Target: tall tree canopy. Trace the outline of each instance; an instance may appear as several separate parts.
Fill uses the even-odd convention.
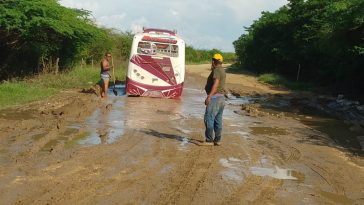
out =
[[[104,30],[97,28],[89,18],[90,14],[88,11],[62,7],[57,0],[2,0],[0,4],[0,70],[1,78],[4,79],[21,74],[27,74],[35,72],[42,68],[42,63],[52,64],[58,57],[60,60],[60,65],[65,66],[70,65],[75,60],[81,58],[83,54],[86,54],[85,50],[91,48],[95,42],[104,42],[107,46],[107,34]]]
[[[238,60],[242,66],[250,69],[259,73],[266,72],[275,72],[283,74],[288,77],[295,78],[297,74],[297,69],[300,64],[301,70],[300,76],[301,80],[309,81],[318,83],[324,86],[330,86],[338,91],[354,92],[358,93],[362,92],[364,85],[364,0],[290,0],[288,5],[284,6],[273,13],[267,12],[263,12],[261,18],[253,23],[239,39],[234,42],[234,44]]]

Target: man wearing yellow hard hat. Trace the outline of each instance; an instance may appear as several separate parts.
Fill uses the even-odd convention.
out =
[[[226,74],[224,69],[222,68],[223,58],[222,54],[214,54],[212,58],[211,71],[206,83],[205,89],[207,96],[205,102],[206,108],[204,118],[205,128],[206,128],[205,132],[205,136],[206,140],[202,145],[214,145],[218,146],[221,145],[222,121],[222,116],[225,104],[225,96],[224,98],[225,90],[224,91],[225,84]]]

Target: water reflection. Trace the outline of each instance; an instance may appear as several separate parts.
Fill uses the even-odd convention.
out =
[[[123,115],[124,104],[124,100],[119,100],[119,98],[114,97],[109,97],[108,104],[98,109],[87,119],[85,123],[85,128],[90,135],[79,141],[79,144],[85,145],[89,145],[104,144],[112,143],[124,134],[125,129],[125,125],[124,121],[120,119]],[[112,105],[110,106],[107,108],[108,105]]]
[[[261,176],[267,176],[272,177],[278,179],[286,179],[297,180],[297,178],[293,176],[293,170],[289,169],[282,169],[277,166],[274,167],[276,168],[271,168],[255,167],[251,167],[250,170],[254,175]]]
[[[184,88],[183,96],[179,99],[169,99],[138,97],[129,97],[125,96],[125,85],[116,85],[118,96],[113,95],[113,85],[109,90],[109,97],[103,106],[96,110],[86,121],[84,125],[86,132],[90,134],[86,137],[80,140],[78,144],[87,145],[106,144],[111,143],[120,138],[128,130],[156,129],[156,127],[163,127],[164,131],[178,130],[182,133],[181,137],[185,139],[182,143],[184,148],[188,143],[192,133],[198,132],[203,133],[203,118],[205,110],[204,102],[206,95],[203,90],[188,88]],[[234,122],[239,122],[239,125],[246,125],[252,123],[252,119],[235,114],[233,109],[240,109],[235,106],[227,104],[223,116],[227,123]],[[202,124],[200,130],[194,129],[190,126],[198,123]],[[235,132],[242,127],[235,127],[237,129],[225,130],[225,132]]]
[[[126,94],[126,89],[125,84],[116,84],[115,87],[112,85],[108,88],[108,96],[115,96],[114,92],[112,91],[115,89],[117,93],[117,96],[125,96]]]

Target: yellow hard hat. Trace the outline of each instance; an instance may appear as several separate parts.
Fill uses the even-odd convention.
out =
[[[213,55],[213,59],[217,60],[221,62],[223,62],[223,56],[220,54],[217,53]]]

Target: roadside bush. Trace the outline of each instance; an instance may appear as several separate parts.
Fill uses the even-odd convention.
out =
[[[289,3],[275,12],[263,12],[261,17],[252,24],[241,37],[234,42],[235,50],[239,63],[243,68],[248,69],[256,73],[277,73],[291,79],[296,79],[300,67],[300,73],[299,80],[303,82],[312,82],[319,86],[326,87],[338,94],[342,92],[352,94],[363,96],[364,78],[364,0],[332,0],[328,1],[308,0],[288,0]]]
[[[217,49],[207,50],[200,49],[196,49],[191,46],[186,46],[186,63],[189,64],[197,64],[210,63],[212,58],[213,54],[218,53],[224,56],[224,63],[234,63],[236,59],[235,53],[223,52]]]
[[[290,89],[295,90],[307,91],[312,90],[312,85],[311,83],[299,82],[290,80],[286,78],[281,75],[273,73],[265,73],[267,74],[263,74],[258,77],[258,81],[275,86],[282,87]]]

